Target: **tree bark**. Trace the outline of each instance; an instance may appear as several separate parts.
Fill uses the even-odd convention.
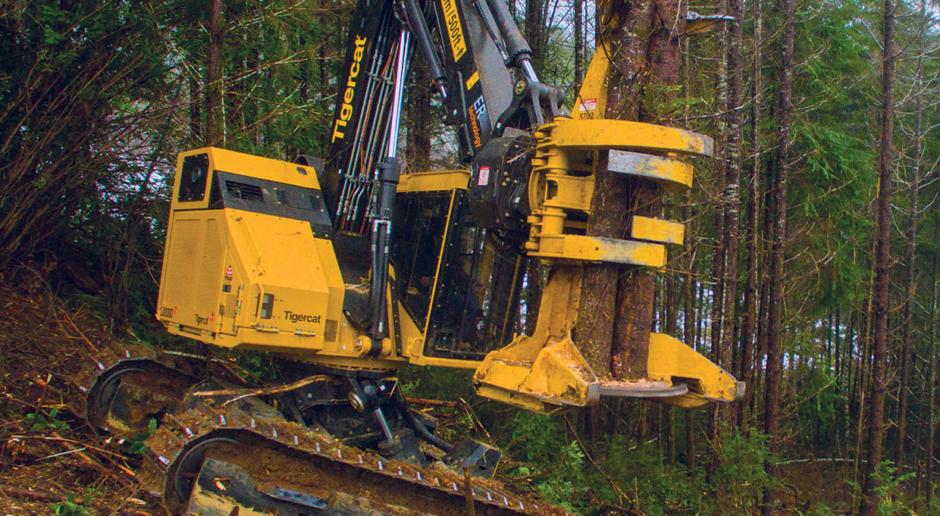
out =
[[[697,329],[695,299],[695,285],[693,272],[694,268],[694,252],[690,252],[688,273],[685,278],[684,285],[684,338],[690,347],[697,348]],[[695,470],[695,452],[694,414],[693,410],[684,409],[685,419],[686,461],[689,474],[693,474]],[[691,207],[689,215],[685,218],[690,221],[694,220]]]
[[[664,101],[679,78],[679,35],[684,31],[685,5],[673,0],[658,2],[614,0],[598,6],[604,10],[602,39],[609,43],[612,66],[608,84],[607,118],[657,121]],[[654,301],[655,279],[650,271],[604,265],[585,267],[576,333],[587,358],[602,376],[608,368],[615,378],[633,379],[645,377]],[[633,215],[658,216],[662,208],[660,187],[648,181],[623,179],[606,172],[606,153],[602,152],[596,164],[595,193],[592,202],[592,217],[587,229],[588,235],[622,238],[629,233],[629,224]],[[605,355],[609,357],[609,367],[601,363]]]
[[[542,72],[543,68],[544,37],[546,33],[544,11],[549,0],[526,0],[525,19],[524,29],[526,39],[532,51],[532,63],[537,71]]]
[[[585,45],[584,30],[583,7],[583,2],[579,1],[575,1],[573,6],[574,12],[574,83],[574,92],[579,91],[584,77],[584,67]]]
[[[938,388],[936,378],[937,359],[936,346],[936,334],[938,306],[937,301],[937,257],[935,254],[932,261],[931,280],[930,285],[931,289],[930,312],[928,333],[929,359],[928,365],[929,373],[927,390],[928,400],[928,426],[926,440],[926,469],[925,473],[926,479],[926,505],[930,508],[934,490],[933,481],[936,427],[936,401]],[[940,239],[940,230],[934,230],[934,240]]]
[[[762,0],[754,0],[752,7],[754,28],[753,30],[751,104],[751,148],[752,156],[749,197],[748,222],[748,237],[746,251],[746,274],[742,323],[741,328],[741,366],[739,375],[746,385],[745,397],[738,408],[737,419],[739,428],[746,430],[749,423],[750,406],[754,397],[754,340],[757,329],[758,279],[761,189],[761,150],[760,133],[762,81]]]
[[[914,87],[917,92],[915,100],[915,118],[913,130],[913,161],[909,196],[910,204],[909,228],[907,236],[908,244],[904,309],[904,321],[901,356],[901,378],[898,395],[898,418],[896,452],[897,471],[899,475],[906,461],[905,455],[907,432],[908,397],[910,393],[912,349],[913,306],[916,294],[916,268],[918,228],[919,216],[918,209],[923,147],[925,135],[922,131],[924,110],[923,103],[923,57],[927,49],[926,0],[921,0],[920,4],[921,36],[914,81]]]
[[[875,492],[877,485],[875,477],[876,470],[882,459],[885,396],[887,387],[886,368],[887,362],[890,265],[891,210],[893,151],[895,62],[894,19],[896,6],[894,0],[884,0],[884,47],[882,82],[881,130],[880,146],[877,244],[872,383],[871,409],[869,415],[866,473],[861,511],[864,516],[876,515],[879,500]]]
[[[723,367],[732,370],[732,353],[735,340],[734,332],[736,317],[738,257],[739,240],[740,186],[742,163],[743,123],[743,0],[728,0],[729,14],[735,19],[730,24],[730,42],[728,52],[728,106],[726,127],[727,133],[725,153],[725,190],[724,194],[725,216],[724,224],[725,240],[724,288],[723,319],[720,353]],[[729,426],[733,423],[734,405],[722,404],[719,409],[720,418],[722,422]]]
[[[223,75],[223,0],[211,0],[209,25],[208,29],[210,38],[208,52],[206,90],[206,145],[213,146],[224,144],[223,91],[222,85]]]
[[[780,390],[783,361],[783,312],[785,277],[784,264],[784,247],[787,225],[787,186],[790,164],[790,134],[792,110],[792,77],[795,31],[795,0],[783,0],[781,14],[784,21],[781,52],[779,93],[776,168],[774,187],[774,229],[770,260],[769,289],[769,304],[767,334],[767,353],[764,431],[771,439],[772,450],[779,449],[779,437],[777,433],[779,428]],[[766,491],[761,512],[768,514],[774,512],[774,497],[771,491]]]

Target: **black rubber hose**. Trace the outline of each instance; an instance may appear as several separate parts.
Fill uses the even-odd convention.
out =
[[[532,53],[531,49],[508,10],[507,6],[504,0],[486,0],[506,45],[506,48],[513,65],[519,65],[520,56],[531,57]]]
[[[411,410],[406,400],[399,389],[397,392],[397,400],[399,408],[404,415],[409,425],[416,433],[420,437],[429,443],[449,453],[454,449],[453,445],[431,433],[427,428],[414,414]]]
[[[431,39],[431,35],[425,18],[418,5],[416,0],[406,0],[406,14],[412,32],[416,35],[420,47],[429,66],[434,84],[436,88],[440,88],[445,82],[446,78],[439,59],[436,53]],[[427,85],[420,85],[421,88]]]

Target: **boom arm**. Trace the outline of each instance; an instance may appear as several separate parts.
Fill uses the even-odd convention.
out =
[[[402,34],[417,42],[418,50],[430,69],[432,82],[429,86],[439,96],[445,111],[445,122],[455,128],[463,160],[469,161],[492,139],[513,128],[526,130],[550,121],[560,114],[558,89],[540,82],[531,63],[532,52],[512,18],[503,0],[400,0],[393,2],[382,0],[360,0],[347,37],[347,49],[330,136],[331,173],[326,187],[336,192],[335,198],[327,199],[337,216],[337,229],[364,232],[370,199],[375,199],[370,183],[374,184],[377,163],[387,156],[387,141],[399,132],[398,124],[390,124],[392,92],[396,89],[395,65]],[[404,69],[407,73],[412,50],[410,42],[404,52]]]

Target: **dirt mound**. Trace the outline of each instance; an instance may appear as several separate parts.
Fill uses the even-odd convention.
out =
[[[0,281],[0,435],[0,513],[132,514],[152,512],[140,496],[132,471],[135,457],[127,454],[129,444],[95,434],[82,419],[84,397],[79,384],[94,356],[113,353],[116,347],[110,331],[87,310],[69,307],[39,284],[11,285]]]

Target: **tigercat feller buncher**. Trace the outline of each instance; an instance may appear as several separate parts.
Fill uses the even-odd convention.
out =
[[[530,61],[531,53],[502,0],[360,0],[351,25],[331,128],[329,160],[278,161],[217,148],[202,148],[179,154],[156,315],[169,332],[207,344],[190,353],[128,347],[99,357],[82,379],[88,391],[84,409],[90,422],[119,436],[137,436],[156,420],[161,426],[147,438],[140,478],[174,512],[191,514],[428,513],[553,513],[551,506],[514,493],[492,479],[500,452],[479,442],[449,443],[434,434],[434,421],[411,410],[396,381],[396,370],[405,364],[476,370],[472,381],[479,395],[544,414],[593,405],[605,396],[649,398],[686,408],[738,398],[744,386],[672,336],[651,333],[644,377],[616,381],[597,377],[579,351],[574,330],[584,265],[599,263],[655,268],[665,265],[665,245],[683,243],[683,225],[648,217],[632,216],[629,239],[598,238],[587,234],[597,155],[606,153],[608,171],[680,191],[692,185],[692,167],[679,158],[712,155],[712,140],[683,130],[604,118],[608,64],[606,46],[601,42],[570,116],[559,110],[559,91],[539,81]],[[413,46],[430,69],[433,87],[467,169],[403,173],[397,155],[404,90]],[[210,351],[214,348],[271,352],[289,366],[284,385],[257,385]]]

